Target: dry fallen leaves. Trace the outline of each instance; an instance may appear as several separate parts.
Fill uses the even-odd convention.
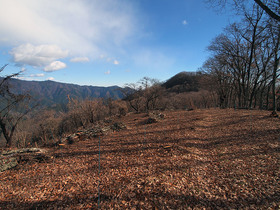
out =
[[[0,173],[0,208],[7,209],[19,208],[23,209],[36,208],[43,209],[52,208],[95,209],[99,206],[103,209],[111,208],[116,209],[154,209],[221,208],[278,209],[280,204],[280,141],[280,120],[268,117],[270,112],[251,110],[230,110],[210,109],[208,110],[195,110],[190,112],[182,111],[165,112],[165,118],[155,123],[146,125],[142,123],[148,117],[143,114],[131,114],[121,119],[130,128],[109,134],[101,138],[100,169],[99,173],[99,150],[97,138],[89,139],[56,149],[54,148],[47,151],[52,158],[44,162],[27,162],[11,170]]]

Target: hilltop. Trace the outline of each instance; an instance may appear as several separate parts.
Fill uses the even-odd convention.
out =
[[[195,72],[187,72],[183,71],[173,76],[163,83],[162,86],[170,91],[179,93],[182,92],[198,91],[200,87],[199,80],[200,75]]]
[[[100,209],[163,209],[210,208],[214,209],[223,208],[278,209],[280,204],[280,168],[279,119],[269,117],[270,112],[254,110],[211,109],[187,111],[169,111],[163,112],[164,118],[150,124],[146,123],[148,118],[148,114],[129,114],[125,117],[109,119],[111,123],[118,122],[124,123],[127,129],[111,132],[99,138],[87,138],[69,145],[65,144],[55,148],[45,148],[50,158],[42,162],[30,161],[19,165],[13,169],[0,173],[0,206],[6,209],[19,208],[24,209],[37,208],[41,209],[54,208],[88,209],[97,207],[100,198]],[[99,139],[100,141],[100,157],[99,154]]]

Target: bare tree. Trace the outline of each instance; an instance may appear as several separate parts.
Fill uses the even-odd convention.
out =
[[[276,83],[278,75],[279,68],[280,52],[279,54],[280,48],[280,24],[272,24],[274,23],[268,25],[271,27],[269,27],[271,42],[271,46],[273,50],[274,59],[273,60],[273,68],[272,87],[272,94],[273,100],[272,111],[272,115],[276,117],[278,117],[278,115],[276,111],[277,110],[276,93]]]
[[[237,87],[239,106],[256,107],[257,101],[259,99],[259,107],[263,107],[263,102],[264,94],[266,94],[266,107],[269,108],[269,99],[272,98],[272,115],[278,116],[276,112],[277,107],[276,90],[276,82],[278,77],[279,67],[280,33],[280,0],[268,0],[264,1],[256,0],[230,0],[209,0],[208,2],[222,7],[231,3],[242,18],[242,24],[240,24],[236,27],[231,27],[230,34],[228,33],[223,37],[217,38],[215,42],[212,42],[209,48],[212,52],[215,52],[215,56],[221,58],[222,56],[226,56],[226,60],[233,71]],[[269,15],[263,15],[264,10]]]
[[[121,89],[121,90],[125,97],[124,98],[125,101],[127,101],[129,107],[134,111],[138,113],[141,111],[142,92],[142,90],[140,86],[134,83],[129,83],[131,84],[126,84],[124,88]]]
[[[150,110],[158,109],[160,105],[159,106],[159,101],[160,97],[165,93],[163,93],[164,88],[162,88],[158,80],[147,77],[143,77],[138,83],[134,83],[126,85],[126,87],[122,89],[123,92],[125,96],[125,99],[128,103],[131,108],[138,113],[144,111],[148,112]]]
[[[273,19],[279,22],[280,22],[280,14],[279,10],[280,4],[280,0],[268,0],[264,1],[258,0],[250,0],[251,3],[254,2],[261,8]],[[248,2],[248,0],[230,0],[232,1],[226,0],[207,0],[206,2],[209,4],[214,5],[218,5],[222,7],[223,7],[227,4],[233,3],[237,8],[239,8],[243,7],[244,3]]]
[[[144,104],[145,102],[145,111],[147,111],[157,109],[157,102],[161,95],[162,97],[163,93],[163,89],[160,85],[158,80],[147,77],[145,77],[141,79],[139,83],[142,85]]]
[[[3,135],[6,141],[6,145],[7,147],[11,147],[13,136],[18,124],[35,106],[29,107],[29,103],[31,99],[30,95],[28,94],[16,94],[12,92],[10,86],[9,81],[20,74],[20,72],[18,73],[12,74],[3,78],[1,78],[0,83],[0,127]],[[4,65],[0,70],[1,73],[4,70],[7,65]]]
[[[242,23],[234,23],[227,27],[223,34],[219,35],[213,40],[208,49],[212,54],[212,57],[205,63],[204,67],[208,73],[211,73],[217,81],[220,86],[217,94],[220,96],[220,105],[224,104],[225,98],[235,101],[235,97],[237,97],[238,107],[245,107],[247,108],[256,107],[257,103],[257,100],[263,100],[265,91],[267,91],[267,98],[270,98],[269,94],[269,89],[272,89],[273,105],[273,113],[275,116],[276,110],[276,106],[275,87],[279,69],[279,38],[280,36],[279,23],[270,19],[268,22],[267,17],[262,15],[262,10],[255,5],[249,11],[248,9],[243,11],[243,16]],[[222,81],[228,81],[234,89],[228,96],[224,90]],[[262,107],[263,102],[259,101],[260,107]],[[226,88],[226,90],[231,90],[230,88]],[[229,96],[233,96],[232,100]]]
[[[205,63],[203,68],[204,68],[206,74],[208,74],[207,80],[206,81],[208,86],[208,90],[216,92],[219,98],[219,107],[221,108],[225,108],[229,107],[234,89],[233,76],[228,65],[221,60],[217,57],[215,57],[208,59]],[[206,77],[203,81],[205,82]]]
[[[259,0],[254,0],[269,16],[279,22],[280,22],[280,18],[279,11],[280,2],[279,0],[277,1],[269,1],[271,2],[266,4]]]

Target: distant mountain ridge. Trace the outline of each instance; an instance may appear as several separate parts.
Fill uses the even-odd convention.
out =
[[[10,79],[11,90],[15,93],[28,93],[37,101],[43,106],[50,107],[55,106],[59,104],[64,104],[64,105],[68,103],[68,96],[71,98],[81,100],[89,98],[89,99],[98,98],[105,98],[122,99],[123,95],[120,87],[116,86],[105,87],[93,86],[82,86],[74,84],[70,84],[57,82],[48,80],[49,81],[27,81],[16,79]]]
[[[118,86],[103,87],[97,86],[83,86],[74,84],[62,83],[48,80],[46,81],[28,81],[16,79],[12,78],[9,82],[11,86],[11,90],[15,93],[29,93],[36,102],[39,102],[40,105],[44,107],[56,107],[59,109],[65,107],[69,101],[69,97],[72,99],[82,100],[87,99],[102,98],[123,99],[125,95],[121,92],[122,88]],[[166,80],[162,85],[162,87],[166,88],[168,91],[180,93],[181,92],[198,91],[200,87],[198,80],[200,76],[195,72],[181,72]],[[0,80],[4,78],[0,78]]]

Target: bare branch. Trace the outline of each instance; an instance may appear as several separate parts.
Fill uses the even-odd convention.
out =
[[[280,16],[278,15],[274,12],[266,5],[260,0],[253,0],[270,16],[270,17],[278,21],[279,23],[280,21]]]

